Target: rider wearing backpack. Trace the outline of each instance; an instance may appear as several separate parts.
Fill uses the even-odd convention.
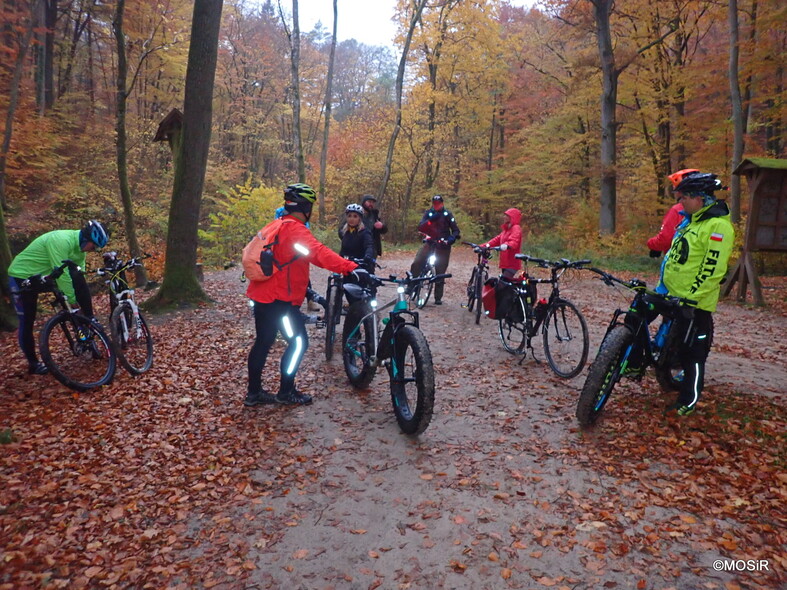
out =
[[[249,407],[264,404],[310,404],[313,398],[296,390],[295,379],[301,361],[308,347],[308,339],[302,314],[299,309],[305,297],[309,279],[309,264],[313,263],[330,271],[345,274],[353,273],[357,267],[355,263],[344,259],[317,240],[306,227],[317,195],[309,185],[298,183],[287,186],[284,192],[286,213],[275,235],[265,236],[274,262],[271,273],[265,281],[250,280],[246,294],[253,301],[256,337],[248,358],[248,389],[244,404]],[[268,354],[280,331],[288,344],[281,360],[279,392],[275,396],[263,389],[261,379]]]

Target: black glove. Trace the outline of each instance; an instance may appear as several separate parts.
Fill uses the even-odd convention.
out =
[[[455,243],[456,239],[457,238],[453,236],[449,236],[446,240],[446,241],[448,245],[452,245]]]
[[[649,252],[649,256],[652,258],[658,258],[662,255],[661,251],[651,249]]]
[[[358,267],[349,273],[348,273],[347,277],[350,281],[363,287],[368,283],[369,275],[368,271],[360,267]]]

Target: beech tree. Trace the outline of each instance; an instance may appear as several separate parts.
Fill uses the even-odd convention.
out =
[[[196,273],[199,216],[211,135],[213,89],[215,76],[223,0],[195,0],[191,32],[191,39],[186,76],[181,151],[177,161],[169,218],[164,276],[160,290],[150,302],[151,307],[168,305],[176,302],[191,303],[207,300]]]

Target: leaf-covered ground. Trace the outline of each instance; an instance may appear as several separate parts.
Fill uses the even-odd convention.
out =
[[[423,309],[421,321],[437,365],[437,407],[431,427],[416,440],[400,434],[391,410],[386,376],[380,372],[368,391],[354,392],[348,385],[339,359],[324,363],[321,329],[309,327],[311,341],[298,386],[316,397],[313,406],[243,408],[246,357],[254,332],[236,270],[208,274],[205,286],[217,305],[153,319],[156,361],[151,372],[135,379],[119,370],[113,385],[77,396],[49,377],[28,377],[13,334],[0,334],[0,436],[14,441],[0,446],[0,589],[37,588],[583,588],[694,589],[777,588],[787,584],[786,352],[785,280],[765,280],[769,311],[724,302],[716,316],[716,343],[708,364],[707,392],[696,415],[685,419],[663,418],[661,410],[674,396],[661,393],[652,376],[616,388],[601,422],[591,432],[579,430],[573,413],[585,374],[566,382],[529,356],[522,364],[502,349],[494,322],[484,319],[479,327],[461,306],[464,280],[473,261],[455,248],[445,306]],[[564,293],[581,307],[591,328],[591,360],[613,309],[629,299],[584,274],[566,281]],[[717,560],[767,560],[767,570],[716,571],[712,565]],[[385,273],[404,271],[410,256],[385,256]],[[265,382],[275,389],[280,343],[270,357]],[[313,272],[315,287],[324,291],[326,273]]]

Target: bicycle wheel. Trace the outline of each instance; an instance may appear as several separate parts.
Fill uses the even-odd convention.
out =
[[[116,359],[109,338],[97,325],[83,316],[63,310],[48,320],[41,333],[39,342],[42,359],[54,377],[68,387],[77,391],[85,391],[111,382],[116,370]]]
[[[139,311],[136,318],[130,304],[122,302],[112,312],[110,323],[112,342],[119,361],[130,374],[136,376],[145,372],[151,368],[153,361],[153,340],[141,311]]]
[[[615,385],[621,377],[621,368],[623,357],[633,341],[633,333],[627,326],[619,325],[612,328],[605,338],[600,347],[598,354],[592,363],[577,404],[576,415],[581,426],[588,427],[595,423],[610,395]]]
[[[342,341],[342,355],[345,371],[351,384],[358,389],[366,389],[375,376],[376,368],[371,363],[372,358],[376,353],[374,337],[374,328],[375,316],[371,316],[362,321],[362,318],[373,311],[366,301],[358,301],[350,306],[345,320]]]
[[[327,304],[325,315],[326,330],[325,335],[325,358],[329,361],[332,359],[334,342],[336,337],[336,329],[341,317],[342,297],[342,290],[335,284],[330,284],[326,298]]]
[[[545,355],[552,370],[559,376],[565,378],[573,378],[581,372],[587,360],[589,345],[589,338],[586,322],[581,313],[571,302],[562,299],[554,302],[549,308],[542,331]]]
[[[407,435],[416,435],[424,432],[429,425],[433,415],[435,390],[434,371],[431,353],[426,339],[421,331],[413,326],[406,325],[400,328],[396,333],[394,345],[394,353],[388,368],[390,380],[391,395],[394,413],[401,430]]]
[[[499,319],[499,333],[503,346],[509,353],[516,354],[522,353],[527,345],[528,337],[527,317],[524,303],[521,297],[516,297],[512,305],[512,309],[507,313],[505,317]]]
[[[468,310],[472,312],[474,308],[475,303],[480,301],[476,293],[476,287],[477,277],[479,273],[477,265],[472,271],[471,276],[467,284],[467,302],[466,306]]]
[[[432,292],[434,285],[432,281],[425,280],[419,283],[417,294],[415,298],[415,304],[418,309],[422,309],[428,302]],[[435,269],[433,265],[428,265],[425,270],[423,276],[431,278],[435,276]]]
[[[488,274],[485,269],[483,272],[478,272],[475,285],[474,284],[475,298],[477,303],[475,321],[476,325],[480,324],[480,320],[482,313],[483,304],[481,298],[483,286],[488,278]]]

